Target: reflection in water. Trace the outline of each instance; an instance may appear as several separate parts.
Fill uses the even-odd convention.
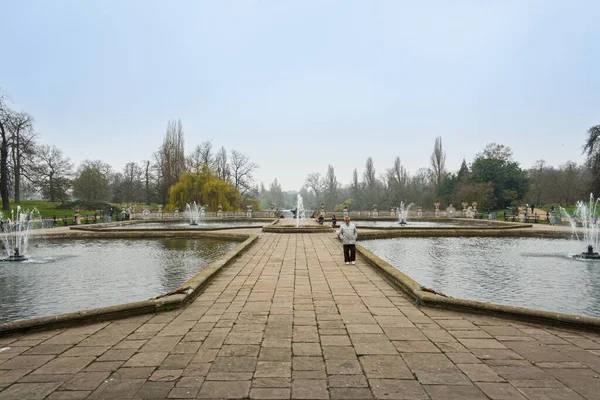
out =
[[[0,262],[0,323],[20,319],[51,315],[148,299],[176,288],[211,263],[236,246],[237,242],[212,239],[170,239],[153,239],[111,240],[103,239],[81,240],[56,240],[36,241],[40,246],[30,249],[30,260],[17,263]]]
[[[577,241],[560,239],[518,238],[477,238],[399,238],[362,241],[362,245],[420,283],[453,297],[559,312],[596,317],[600,317],[600,262],[573,259],[570,255],[582,252]]]
[[[391,227],[401,229],[415,228],[424,227],[450,227],[460,225],[455,222],[448,222],[426,221],[416,221],[410,220],[406,225],[402,226],[396,221],[382,221],[362,220],[354,221],[357,226],[368,227]]]
[[[156,230],[167,229],[171,230],[175,229],[180,230],[219,229],[224,228],[255,227],[262,227],[269,224],[269,222],[252,221],[244,220],[237,221],[235,220],[228,220],[224,221],[218,220],[213,221],[207,220],[202,220],[191,226],[189,222],[176,221],[158,222],[142,222],[130,224],[119,225],[111,227],[105,228],[107,230]]]

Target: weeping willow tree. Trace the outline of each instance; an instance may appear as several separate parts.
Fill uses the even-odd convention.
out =
[[[189,172],[182,174],[179,180],[175,185],[171,186],[169,191],[170,207],[175,208],[184,209],[186,203],[190,203],[195,202],[216,211],[221,204],[224,211],[240,210],[242,203],[242,197],[238,191],[229,183],[217,177],[215,173],[206,166],[197,172]]]

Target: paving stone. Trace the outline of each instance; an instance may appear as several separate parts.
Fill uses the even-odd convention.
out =
[[[252,382],[252,388],[258,387],[263,388],[291,388],[291,378],[255,378]]]
[[[506,347],[505,345],[494,339],[458,339],[463,345],[469,349],[505,349]]]
[[[585,399],[572,390],[568,388],[563,387],[561,388],[520,388],[519,390],[525,395],[527,399],[532,400],[581,400]]]
[[[125,361],[131,358],[137,351],[136,349],[121,349],[117,350],[109,350],[105,352],[102,356],[98,358],[98,361]]]
[[[292,346],[293,356],[321,356],[321,348],[319,343],[293,343]]]
[[[260,351],[259,361],[292,361],[292,354],[291,347],[262,347]]]
[[[170,399],[191,399],[196,398],[197,393],[198,395],[199,388],[187,387],[176,387],[172,389],[171,389],[168,395],[169,400]]]
[[[444,354],[455,364],[473,364],[482,363],[482,361],[470,353],[458,352],[448,352]]]
[[[132,356],[124,365],[124,367],[143,367],[154,366],[158,367],[164,360],[168,354],[167,352],[146,352],[144,353],[138,353]]]
[[[96,346],[92,347],[82,346],[76,346],[71,348],[62,354],[63,357],[78,356],[93,356],[97,357],[101,355],[110,349],[110,346]]]
[[[40,344],[30,349],[23,353],[23,355],[58,355],[64,352],[73,346],[70,344]]]
[[[327,389],[327,382],[324,380],[309,380],[295,379],[292,383],[292,399],[329,399],[329,393]]]
[[[7,370],[4,371],[0,370],[0,386],[7,386],[19,380],[31,372],[31,370],[27,369],[23,370],[17,369]]]
[[[475,382],[504,382],[504,380],[495,373],[491,368],[484,364],[455,364],[462,372],[466,374],[468,378]]]
[[[48,400],[75,400],[86,399],[91,393],[91,391],[66,391],[56,390],[45,399]]]
[[[48,383],[17,383],[12,385],[0,393],[0,399],[3,400],[28,399],[43,399],[59,387],[63,383],[50,382]]]
[[[256,367],[256,370],[254,375],[256,378],[263,377],[291,377],[291,370],[292,362],[263,361],[259,361]]]
[[[487,400],[488,398],[480,389],[472,385],[468,386],[432,385],[423,385],[427,393],[428,393],[432,400],[461,400],[465,399],[474,400]]]
[[[386,354],[393,355],[398,354],[398,351],[390,341],[386,339],[385,341],[380,341],[369,343],[354,343],[354,349],[358,355],[379,354]]]
[[[73,374],[78,372],[95,360],[95,357],[87,356],[81,357],[59,357],[49,362],[40,368],[34,371],[33,374]]]
[[[366,376],[370,379],[414,379],[412,372],[408,368],[401,356],[385,355],[373,355],[371,356],[364,356],[360,357],[360,362]]]
[[[291,389],[287,388],[261,388],[253,387],[250,392],[250,398],[257,399],[289,399],[291,394]]]
[[[253,372],[209,372],[204,380],[209,381],[248,381],[252,379],[254,374]]]
[[[370,399],[374,398],[372,393],[369,389],[365,388],[330,388],[330,394],[332,399]]]
[[[354,347],[339,347],[336,346],[332,347],[323,347],[324,359],[351,360],[355,360],[357,357]]]
[[[251,382],[247,381],[229,382],[231,381],[205,381],[197,396],[199,398],[244,398],[248,396],[250,388]]]
[[[485,383],[481,382],[476,384],[487,396],[493,400],[525,400],[525,397],[521,394],[512,386],[508,383]]]
[[[182,374],[184,370],[174,370],[158,369],[150,376],[149,381],[154,382],[169,382],[177,380]]]
[[[380,379],[369,379],[369,383],[375,398],[380,399],[418,400],[428,400],[429,397],[421,386],[418,381],[412,380]]]
[[[213,363],[210,372],[254,372],[258,361],[256,357],[217,357]]]
[[[579,394],[587,398],[600,397],[600,374],[590,369],[552,369],[546,371],[551,375]]]
[[[77,374],[70,380],[64,384],[61,388],[65,390],[84,391],[92,391],[96,389],[105,379],[109,377],[110,373],[106,371],[104,372],[81,372]]]
[[[2,369],[13,370],[32,370],[40,367],[56,357],[52,355],[32,355],[28,356],[24,355],[20,355],[5,361],[2,365]]]
[[[293,357],[293,362],[292,366],[294,370],[303,371],[303,370],[310,371],[325,371],[325,365],[323,359],[320,357],[303,357],[299,356],[297,357]]]
[[[96,372],[115,371],[123,365],[123,361],[115,361],[113,362],[93,362],[86,367],[83,371],[84,372]]]
[[[164,399],[168,396],[174,385],[174,382],[144,382],[140,389],[136,393],[134,396],[134,399]]]
[[[443,354],[419,353],[405,353],[402,356],[411,371],[416,374],[417,378],[421,384],[461,385],[470,385],[469,381],[463,373]]]
[[[176,386],[179,387],[191,387],[200,388],[204,382],[206,380],[202,377],[196,376],[185,376],[187,377],[182,377],[177,380]]]
[[[326,370],[328,375],[348,375],[361,374],[362,372],[361,366],[358,360],[326,360]]]
[[[394,341],[393,344],[398,351],[402,353],[407,352],[415,353],[419,352],[426,353],[438,353],[440,352],[439,348],[435,346],[432,342],[428,341]]]
[[[349,388],[353,387],[360,388],[367,388],[368,386],[367,380],[364,375],[331,375],[328,377],[329,381],[329,387],[332,388],[336,387],[341,388]]]
[[[256,345],[224,345],[219,351],[218,355],[222,357],[235,357],[248,356],[255,357],[259,355],[260,346]]]
[[[185,369],[191,361],[195,354],[169,354],[165,359],[160,365],[159,369],[168,369],[172,370],[179,369]]]
[[[116,379],[110,378],[104,382],[87,398],[92,399],[123,399],[132,398],[144,384],[145,380],[141,379]]]

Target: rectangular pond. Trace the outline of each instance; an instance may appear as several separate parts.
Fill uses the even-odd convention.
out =
[[[432,221],[418,221],[410,220],[404,225],[400,225],[398,221],[367,220],[355,220],[354,223],[357,227],[361,227],[394,228],[408,228],[437,227],[455,227],[459,226],[463,227],[467,227],[467,225],[460,224],[456,222],[446,221],[448,222]],[[337,224],[343,223],[343,222],[343,221]]]
[[[146,300],[175,289],[204,268],[237,246],[236,241],[204,238],[185,239],[177,238],[156,239],[70,239],[36,240],[30,244],[26,262],[0,262],[0,323],[29,318],[47,316],[94,308]]]
[[[550,311],[594,317],[600,317],[600,261],[574,259],[571,255],[584,252],[584,245],[576,240],[563,239],[470,237],[466,238],[401,238],[360,241],[363,246],[421,284],[452,297]]]
[[[262,227],[271,223],[270,222],[245,220],[200,220],[196,225],[192,225],[187,221],[180,221],[150,222],[141,222],[121,224],[104,228],[106,230],[186,230],[221,229],[232,228],[255,227]]]

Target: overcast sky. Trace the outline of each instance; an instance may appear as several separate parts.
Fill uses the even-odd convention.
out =
[[[148,160],[161,143],[168,119],[181,118],[185,131],[186,153],[203,140],[211,139],[215,147],[241,151],[261,166],[255,176],[267,186],[276,177],[285,190],[300,189],[308,172],[325,173],[331,163],[341,184],[349,184],[355,167],[361,175],[368,155],[372,157],[378,174],[391,167],[396,155],[411,173],[428,166],[436,135],[442,137],[449,170],[458,170],[463,157],[469,162],[491,141],[511,146],[515,159],[527,168],[540,158],[556,166],[569,160],[582,163],[581,149],[589,127],[600,123],[600,2],[594,1],[375,1],[129,1],[46,1],[4,1],[2,7],[0,85],[12,98],[13,106],[33,114],[42,143],[58,145],[76,164],[85,159],[100,159],[121,170],[126,162]]]

